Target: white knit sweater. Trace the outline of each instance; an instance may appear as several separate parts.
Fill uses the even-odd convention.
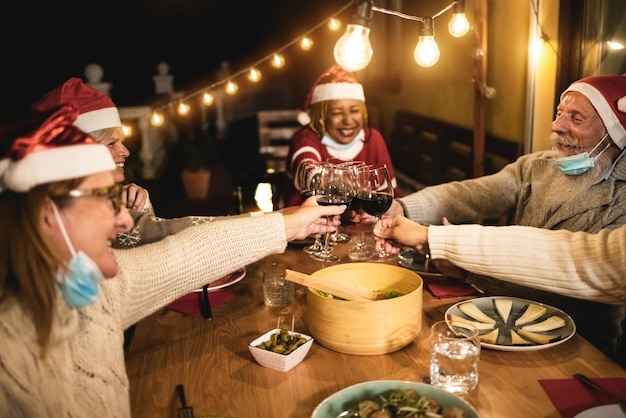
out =
[[[237,217],[224,222],[220,220],[190,227],[159,242],[116,252],[120,268],[119,276],[103,281],[96,304],[80,309],[70,309],[59,294],[51,343],[46,358],[41,358],[30,316],[16,300],[0,302],[0,417],[130,417],[129,384],[125,368],[123,347],[124,329],[183,295],[267,255],[284,251],[287,244],[284,234],[284,222],[281,214],[267,214],[259,217]]]

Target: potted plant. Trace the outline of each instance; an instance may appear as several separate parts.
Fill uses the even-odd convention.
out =
[[[210,138],[208,133],[199,127],[188,129],[179,129],[179,136],[182,165],[181,178],[188,198],[194,200],[203,200],[207,198],[208,194],[211,173],[209,169],[210,143]]]

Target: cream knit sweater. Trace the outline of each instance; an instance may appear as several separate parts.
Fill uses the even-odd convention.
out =
[[[124,329],[183,295],[267,255],[284,251],[287,244],[284,234],[284,222],[281,214],[267,214],[259,217],[234,217],[226,222],[219,220],[190,227],[157,243],[126,250],[116,250],[120,271],[118,277],[104,280],[96,304],[80,309],[70,309],[59,294],[52,339],[46,358],[41,356],[30,316],[15,299],[0,302],[0,417],[130,417],[129,384],[125,369],[123,347]]]
[[[578,194],[573,193],[557,210],[545,210],[560,191],[551,189],[551,179],[562,174],[554,170],[554,162],[542,152],[523,156],[494,175],[429,187],[400,199],[408,218],[429,226],[428,237],[432,258],[444,258],[471,272],[493,277],[513,283],[577,298],[612,304],[626,304],[626,225],[626,193],[626,158],[620,159],[607,179]],[[445,215],[453,224],[500,217],[510,213],[514,214],[513,224],[543,228],[539,229],[516,227],[484,227],[473,225],[439,226]],[[569,231],[587,231],[597,235],[575,234]],[[623,226],[614,232],[609,230]]]

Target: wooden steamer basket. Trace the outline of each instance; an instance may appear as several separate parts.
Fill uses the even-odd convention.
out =
[[[422,327],[422,310],[423,282],[420,276],[413,271],[398,266],[376,263],[348,263],[331,266],[317,271],[311,275],[351,286],[359,286],[374,290],[397,291],[404,295],[394,298],[364,302],[342,300],[329,297],[312,288],[308,288],[305,319],[309,330],[317,342],[329,349],[347,354],[362,355],[374,355],[390,353],[402,349],[416,339]]]

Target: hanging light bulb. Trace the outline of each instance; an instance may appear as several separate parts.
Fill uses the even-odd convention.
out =
[[[271,65],[275,68],[282,68],[285,64],[285,59],[281,54],[275,53],[272,57],[271,61]]]
[[[214,103],[215,99],[215,97],[209,92],[205,92],[202,97],[202,101],[205,106],[210,106]]]
[[[302,50],[307,51],[309,50],[313,47],[313,43],[312,39],[307,36],[305,36],[301,38],[300,42],[300,46]]]
[[[465,13],[465,9],[464,0],[456,0],[453,6],[453,16],[448,24],[448,29],[451,35],[455,37],[461,37],[467,34],[469,30],[470,26]]]
[[[338,19],[334,17],[333,17],[329,19],[328,24],[328,28],[332,31],[336,31],[340,29],[341,27],[341,21]]]
[[[133,130],[132,125],[130,125],[126,123],[122,123],[122,130],[125,138],[132,136],[133,132]]]
[[[249,80],[256,83],[256,82],[260,81],[262,75],[260,71],[259,70],[255,68],[251,68],[248,73],[248,76],[247,76]]]
[[[356,14],[354,15],[352,23],[347,25],[346,31],[337,42],[334,48],[334,57],[336,62],[344,69],[350,71],[357,71],[366,67],[372,59],[373,52],[369,37],[373,6],[372,0],[361,0],[358,5]]]
[[[156,127],[162,126],[165,120],[164,115],[160,112],[155,110],[152,114],[151,117],[151,124]]]
[[[230,95],[235,95],[238,90],[238,85],[231,80],[229,80],[225,88],[226,93]]]
[[[434,32],[433,17],[425,17],[421,24],[420,34],[419,39],[414,51],[414,58],[417,64],[423,67],[430,67],[438,62],[440,55],[440,50],[434,38]]]
[[[190,106],[186,103],[181,101],[178,105],[177,107],[177,111],[179,115],[184,116],[188,115],[190,111]]]

